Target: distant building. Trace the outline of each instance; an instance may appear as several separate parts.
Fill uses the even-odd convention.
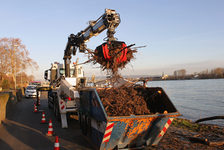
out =
[[[186,70],[184,69],[180,69],[182,70],[178,70],[174,71],[174,76],[177,77],[185,77],[186,73]]]

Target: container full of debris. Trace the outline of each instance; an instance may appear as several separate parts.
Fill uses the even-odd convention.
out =
[[[96,149],[110,149],[141,148],[148,147],[152,145],[157,145],[162,138],[174,118],[180,115],[180,114],[170,100],[162,88],[158,87],[152,88],[139,86],[133,87],[135,86],[127,87],[124,86],[116,88],[88,88],[80,90],[80,99],[79,120],[82,131],[92,142],[95,145]]]

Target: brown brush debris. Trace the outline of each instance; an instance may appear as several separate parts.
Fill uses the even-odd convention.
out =
[[[97,90],[108,116],[128,116],[132,114],[137,115],[145,115],[150,113],[150,111],[147,107],[147,103],[145,102],[145,98],[141,95],[138,92],[135,88],[131,87],[120,87],[120,88],[100,89]]]

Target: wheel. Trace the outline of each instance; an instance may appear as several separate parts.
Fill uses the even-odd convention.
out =
[[[56,107],[57,107],[54,101],[53,106],[53,110],[55,117],[56,115]]]
[[[51,109],[50,103],[48,99],[48,108]]]
[[[48,98],[48,108],[50,109],[54,108],[51,106],[53,105]]]
[[[60,119],[61,116],[60,115],[59,105],[57,99],[58,98],[54,98],[54,112],[56,119],[60,121],[61,117]]]
[[[56,116],[58,105],[57,97],[53,95],[52,98],[53,105],[53,109],[55,116]]]
[[[56,110],[55,115],[57,120],[60,121],[61,121],[61,117],[59,107],[57,107]]]

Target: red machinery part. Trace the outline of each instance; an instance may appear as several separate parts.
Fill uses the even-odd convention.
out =
[[[109,52],[108,45],[109,44],[106,43],[102,44],[102,48],[104,57],[107,61],[108,60],[112,57],[110,55],[109,57]]]
[[[121,55],[118,59],[117,57],[117,62],[120,63],[125,62],[127,59],[127,45],[123,42],[121,42],[121,51],[122,49],[121,53],[120,51]],[[112,44],[110,43],[103,43],[101,46],[104,58],[107,60],[110,60],[111,58],[110,54],[109,56],[109,51],[110,51],[108,47],[108,44]]]

